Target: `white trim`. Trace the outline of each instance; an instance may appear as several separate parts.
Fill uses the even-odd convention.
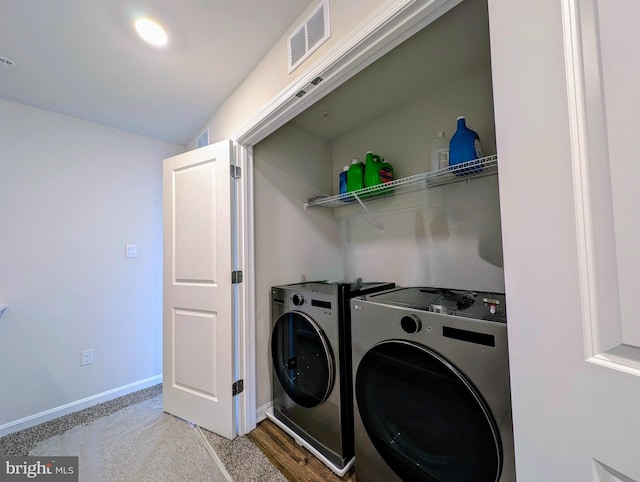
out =
[[[259,423],[266,419],[267,417],[267,413],[270,409],[272,412],[273,402],[274,401],[269,401],[269,402],[263,405],[257,409],[256,418],[257,416],[257,422]]]
[[[591,359],[597,352],[597,330],[594,332],[595,324],[592,318],[597,312],[597,296],[592,292],[594,284],[592,280],[596,275],[591,271],[593,265],[589,261],[593,256],[592,238],[588,235],[592,230],[588,208],[589,189],[588,180],[588,166],[585,161],[588,151],[584,134],[586,121],[582,65],[580,61],[582,54],[577,8],[575,0],[564,0],[562,3],[563,25],[570,127],[570,142],[572,157],[573,181],[579,266],[579,271],[584,331],[584,340],[586,357]]]
[[[245,276],[246,304],[246,311],[245,322],[248,351],[246,375],[255,381],[257,372],[256,365],[256,298],[255,275],[255,241],[254,192],[253,147],[244,145],[246,155],[245,162],[246,171],[245,182],[246,191],[245,226],[245,249],[244,253],[246,262],[245,266],[249,269]],[[254,429],[257,422],[255,418],[257,398],[257,383],[253,382],[250,386],[247,396],[249,399],[247,405],[248,416],[246,433]]]
[[[618,284],[617,261],[610,176],[610,165],[601,62],[600,58],[597,7],[595,0],[563,0],[562,9],[572,162],[575,212],[585,358],[589,362],[629,374],[640,376],[640,348],[624,344],[620,306],[621,299]],[[605,306],[600,305],[600,300],[605,300]]]
[[[606,352],[602,352],[592,357],[587,359],[588,362],[608,368],[617,370],[631,375],[640,376],[640,363],[636,360],[632,358],[612,355]]]
[[[241,175],[239,184],[238,207],[237,212],[240,217],[238,221],[239,239],[239,269],[243,271],[243,281],[239,286],[240,295],[239,306],[239,355],[240,365],[239,370],[240,376],[244,381],[244,392],[240,395],[238,435],[243,435],[252,431],[256,426],[256,394],[257,390],[256,371],[255,314],[254,238],[253,180],[252,147],[234,143],[236,165],[241,166]]]
[[[141,380],[119,387],[79,400],[72,402],[26,417],[4,424],[0,426],[0,437],[43,423],[57,418],[122,396],[162,383],[163,375],[157,375],[152,377]]]

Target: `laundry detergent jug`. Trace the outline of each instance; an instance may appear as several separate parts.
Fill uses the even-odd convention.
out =
[[[430,170],[433,172],[449,168],[449,146],[450,142],[443,130],[437,133],[437,137],[433,143],[431,154]]]
[[[380,176],[379,172],[382,165],[382,161],[380,156],[369,151],[366,154],[366,158],[364,176],[364,187],[370,187],[375,186],[381,183]]]
[[[450,141],[449,150],[449,162],[450,170],[458,176],[481,172],[482,170],[481,162],[468,164],[463,167],[457,165],[475,160],[483,157],[479,136],[476,132],[468,128],[464,116],[457,117],[457,129]]]
[[[347,192],[355,191],[364,187],[364,167],[362,163],[356,158],[354,158],[347,172]]]
[[[345,165],[343,169],[339,174],[339,195],[344,194],[348,192],[347,185],[347,181],[348,171],[350,166],[349,165]]]
[[[386,184],[392,182],[394,179],[394,173],[392,165],[384,158],[383,158],[380,164],[379,173],[380,184]],[[389,194],[393,192],[393,188],[390,187],[380,190],[380,194]]]

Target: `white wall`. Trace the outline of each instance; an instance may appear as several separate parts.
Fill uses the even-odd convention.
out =
[[[287,39],[291,34],[319,3],[315,1],[289,28],[245,80],[213,115],[206,125],[198,132],[187,146],[188,150],[197,147],[197,136],[208,126],[210,130],[209,139],[213,142],[226,139],[256,116],[260,112],[283,90],[303,74],[315,62],[325,54],[381,5],[386,2],[383,0],[330,0],[330,19],[331,37],[295,70],[289,75],[287,63]]]
[[[344,238],[345,278],[352,279],[359,277],[367,280],[392,281],[401,286],[430,286],[504,293],[504,275],[502,263],[502,251],[497,178],[493,176],[481,179],[434,188],[416,195],[407,195],[405,199],[383,202],[387,211],[382,213],[374,212],[375,220],[385,228],[381,231],[365,221],[362,216],[351,219],[344,229],[348,231]],[[403,200],[410,199],[419,201],[415,205],[404,206]],[[375,209],[371,203],[369,209]]]
[[[271,286],[307,281],[327,279],[339,279],[342,273],[338,227],[330,211],[304,210],[303,203],[306,198],[329,191],[331,187],[331,149],[329,143],[296,127],[285,126],[254,147],[255,177],[256,321],[257,406],[261,407],[271,401],[271,358],[269,349],[271,305],[270,294]]]
[[[161,195],[162,159],[183,151],[183,147],[135,135],[11,102],[0,100],[0,247],[0,304],[6,303],[10,307],[0,319],[0,430],[12,432],[13,422],[162,374],[162,212]],[[80,351],[94,349],[94,365],[80,367]],[[125,259],[126,243],[138,244],[138,258]]]

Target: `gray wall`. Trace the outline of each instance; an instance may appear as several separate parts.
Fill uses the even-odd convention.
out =
[[[103,398],[140,388],[144,381],[162,374],[162,212],[161,193],[162,159],[183,151],[183,147],[135,135],[0,99],[0,232],[0,304],[10,305],[0,320],[0,434],[14,431],[16,421],[102,394]],[[80,367],[80,351],[93,348],[95,361],[92,365]],[[125,259],[126,243],[138,244],[138,258]]]

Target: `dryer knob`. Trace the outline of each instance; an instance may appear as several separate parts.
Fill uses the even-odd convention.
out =
[[[421,320],[417,316],[413,315],[407,315],[401,318],[401,326],[403,330],[407,333],[412,334],[416,333],[421,330],[422,326]]]
[[[292,301],[295,306],[299,306],[303,304],[304,300],[304,299],[303,295],[299,294],[294,294],[292,297]]]

